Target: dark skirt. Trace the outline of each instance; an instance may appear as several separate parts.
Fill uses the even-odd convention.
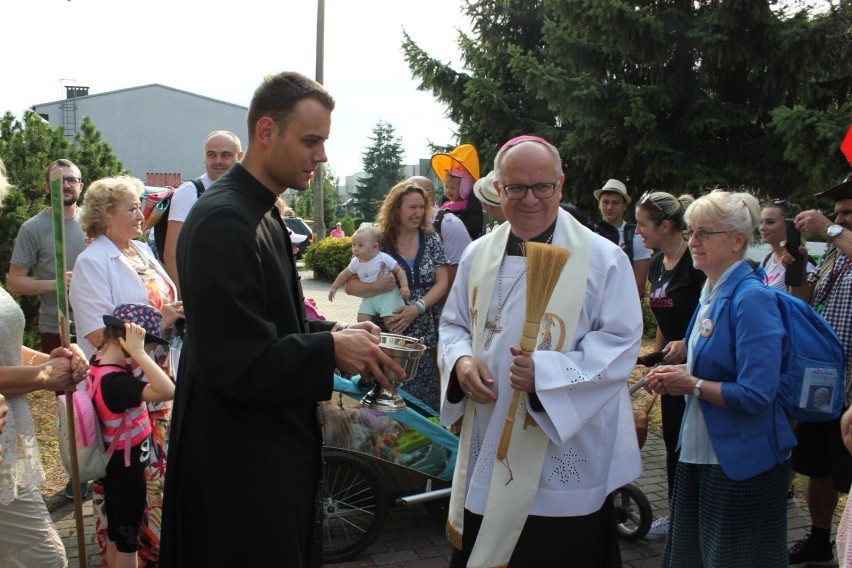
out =
[[[665,568],[698,568],[702,567],[751,568],[787,567],[788,563],[787,542],[787,502],[786,495],[789,479],[789,463],[786,462],[747,480],[735,481],[726,476],[719,465],[700,465],[680,462],[677,467],[676,480],[672,501],[671,525],[661,566]]]

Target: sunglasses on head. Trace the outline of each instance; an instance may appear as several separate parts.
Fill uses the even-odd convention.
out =
[[[663,215],[663,221],[669,218],[668,213],[657,203],[653,200],[651,191],[645,191],[642,195],[638,201],[639,205],[644,205],[649,202],[655,206]]]

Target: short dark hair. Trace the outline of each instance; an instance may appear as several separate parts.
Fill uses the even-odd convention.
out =
[[[249,138],[254,138],[257,121],[264,116],[268,116],[279,124],[286,120],[292,112],[297,103],[304,99],[309,98],[316,100],[330,111],[334,110],[335,101],[322,85],[298,72],[283,72],[276,75],[267,75],[252,97],[248,113],[247,123]]]
[[[52,162],[48,167],[46,171],[45,178],[45,182],[49,184],[50,182],[50,173],[53,168],[61,167],[74,168],[80,171],[78,166],[68,159],[63,158],[59,158]]]

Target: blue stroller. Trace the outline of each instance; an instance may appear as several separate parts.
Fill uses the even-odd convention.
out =
[[[367,391],[360,384],[360,377],[346,378],[335,376],[333,398],[321,405],[325,443],[322,504],[324,512],[323,535],[323,560],[327,563],[343,562],[354,558],[369,547],[381,533],[389,508],[420,504],[441,519],[445,519],[458,449],[458,438],[442,427],[435,412],[403,389],[397,389],[408,406],[402,412],[385,413],[363,407],[359,402]],[[620,538],[631,541],[642,538],[648,532],[652,519],[652,510],[647,498],[638,487],[628,484],[613,492],[617,532]],[[633,394],[640,384],[630,389]]]
[[[323,539],[323,562],[334,563],[352,559],[369,547],[380,534],[389,508],[421,503],[438,516],[446,511],[458,447],[458,438],[443,428],[433,410],[402,389],[397,392],[404,398],[407,408],[401,412],[385,413],[363,407],[359,401],[367,391],[359,386],[360,377],[346,378],[335,376],[333,400],[321,404],[325,447],[323,453],[325,464],[324,471],[322,505],[324,510]]]

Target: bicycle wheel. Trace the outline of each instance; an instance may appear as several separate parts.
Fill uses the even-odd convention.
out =
[[[641,490],[632,484],[627,484],[613,492],[613,501],[615,512],[616,530],[620,538],[629,541],[633,541],[643,538],[650,528],[652,521],[652,511],[651,506],[647,498]]]
[[[323,536],[323,557],[325,562],[341,562],[352,559],[369,547],[381,532],[387,512],[388,498],[380,479],[369,464],[364,460],[344,452],[326,451],[324,455],[323,483],[323,499],[322,504],[324,511]]]

